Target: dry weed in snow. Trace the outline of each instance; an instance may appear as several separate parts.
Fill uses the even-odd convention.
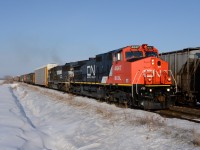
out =
[[[200,146],[200,134],[195,131],[197,130],[193,129],[192,133],[193,131],[193,144],[197,146]]]

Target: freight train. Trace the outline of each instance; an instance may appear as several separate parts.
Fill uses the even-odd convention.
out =
[[[200,47],[195,47],[193,48],[187,48],[180,50],[173,51],[159,54],[161,55],[159,56],[164,60],[168,62],[169,62],[169,68],[172,72],[174,77],[177,82],[177,86],[176,101],[178,104],[195,105],[200,104],[200,55]]]
[[[168,63],[160,58],[159,57],[158,50],[153,46],[148,46],[146,43],[141,45],[132,45],[110,51],[106,53],[96,55],[94,58],[88,58],[90,59],[74,62],[69,62],[64,65],[59,66],[55,64],[49,64],[35,70],[34,73],[34,80],[29,79],[23,80],[25,82],[43,86],[85,96],[91,97],[112,103],[124,104],[129,107],[139,107],[145,109],[163,109],[167,108],[175,103],[175,99],[174,97],[176,88],[172,85],[174,78],[172,72],[168,68]]]

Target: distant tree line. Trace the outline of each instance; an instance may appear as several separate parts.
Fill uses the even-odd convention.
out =
[[[0,78],[0,80],[4,80],[4,83],[13,83],[13,77],[9,75],[7,75],[2,78]]]

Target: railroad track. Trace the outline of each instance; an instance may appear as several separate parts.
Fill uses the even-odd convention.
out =
[[[199,123],[200,123],[200,110],[198,109],[191,108],[185,107],[175,106],[171,106],[170,108],[166,110],[160,110],[155,112],[163,116],[174,118],[178,118],[194,122]]]

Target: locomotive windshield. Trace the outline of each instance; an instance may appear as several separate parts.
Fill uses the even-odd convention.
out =
[[[126,59],[135,58],[143,57],[143,55],[141,51],[129,51],[131,52],[126,52]]]
[[[150,57],[155,56],[153,57],[158,57],[158,54],[155,52],[146,52],[145,55],[146,53],[146,57]]]

